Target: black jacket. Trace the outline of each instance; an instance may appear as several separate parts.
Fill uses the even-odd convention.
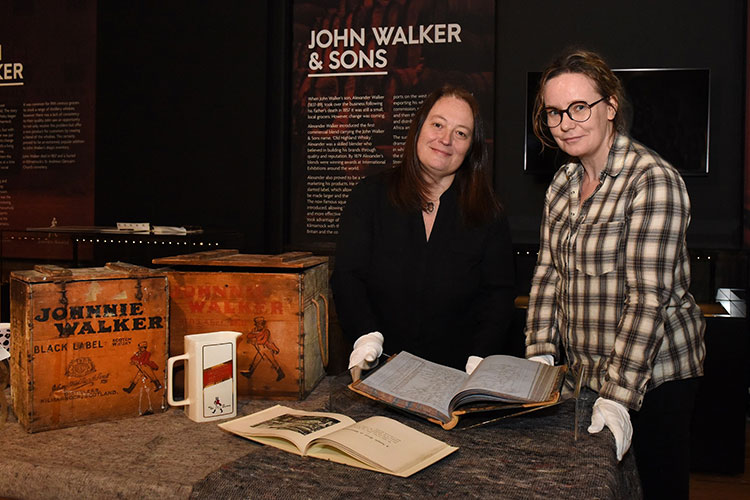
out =
[[[512,319],[514,292],[514,264],[508,223],[504,215],[481,227],[468,228],[460,215],[455,184],[442,195],[430,239],[427,243],[421,213],[417,210],[406,212],[395,207],[389,200],[385,172],[364,179],[351,192],[341,219],[332,279],[332,288],[339,320],[346,335],[352,342],[361,335],[373,331],[380,331],[385,338],[384,353],[395,354],[404,350],[438,363],[463,369],[468,355],[484,356],[499,352],[505,342],[505,336]]]

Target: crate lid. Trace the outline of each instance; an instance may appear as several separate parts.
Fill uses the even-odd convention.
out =
[[[156,270],[123,262],[111,262],[102,267],[78,268],[65,268],[54,265],[35,265],[33,270],[12,271],[10,277],[31,283],[57,281],[71,281],[105,279],[137,278],[165,277],[163,270]]]
[[[228,267],[259,268],[298,269],[311,267],[328,261],[327,257],[314,255],[310,252],[289,252],[275,255],[255,254],[242,254],[236,249],[221,249],[153,259],[152,263],[157,264],[174,266],[179,265]]]

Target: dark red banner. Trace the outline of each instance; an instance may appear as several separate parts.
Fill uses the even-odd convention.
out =
[[[338,0],[294,1],[292,108],[292,136],[290,241],[295,248],[332,246],[338,231],[338,220],[351,188],[363,177],[399,163],[410,122],[417,108],[427,94],[446,83],[464,86],[478,98],[486,126],[486,137],[492,138],[494,117],[495,1],[449,2],[438,0],[418,0],[407,2],[342,2]]]

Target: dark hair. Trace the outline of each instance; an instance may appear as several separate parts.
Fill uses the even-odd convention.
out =
[[[569,49],[554,60],[542,73],[536,95],[533,112],[533,129],[535,134],[544,146],[557,147],[555,141],[550,137],[549,130],[542,115],[544,110],[543,92],[547,82],[559,75],[569,73],[583,74],[592,80],[597,91],[608,100],[614,98],[617,103],[616,112],[613,124],[616,131],[625,134],[628,130],[628,104],[625,97],[623,85],[601,56],[596,53],[582,49]]]
[[[428,202],[428,186],[422,174],[422,166],[418,157],[417,142],[424,123],[430,111],[437,101],[444,97],[454,97],[466,102],[471,109],[474,119],[471,145],[461,165],[456,172],[454,182],[458,190],[459,207],[465,222],[473,227],[493,219],[500,212],[500,205],[496,198],[491,185],[489,176],[487,147],[485,142],[484,129],[477,101],[471,93],[461,87],[446,85],[434,91],[424,100],[412,120],[406,140],[403,158],[400,164],[392,173],[389,193],[394,205],[406,210],[420,209]]]

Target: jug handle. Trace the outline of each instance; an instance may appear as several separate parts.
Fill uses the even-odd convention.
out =
[[[324,368],[327,368],[329,359],[328,344],[328,329],[329,325],[328,316],[328,301],[324,294],[319,294],[325,307],[323,314],[325,317],[325,334],[323,337],[323,330],[321,326],[321,317],[320,306],[316,300],[312,298],[312,302],[316,308],[316,314],[318,334],[318,339],[322,361]],[[323,339],[325,336],[325,342]]]
[[[173,397],[173,367],[175,362],[181,360],[188,360],[188,354],[184,354],[177,356],[168,358],[167,363],[167,395],[168,403],[172,406],[181,406],[188,405],[190,402],[188,398],[178,401],[175,401]],[[185,385],[185,389],[187,389],[188,380],[186,376]],[[185,390],[186,396],[187,394],[187,390]]]

